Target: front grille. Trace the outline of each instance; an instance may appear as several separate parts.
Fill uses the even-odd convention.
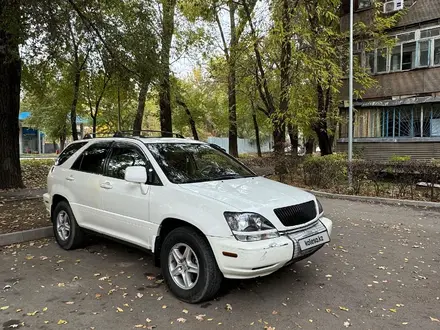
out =
[[[316,206],[314,201],[311,201],[304,203],[276,209],[274,209],[274,212],[282,223],[283,225],[287,227],[300,225],[308,222],[314,219],[317,215]]]

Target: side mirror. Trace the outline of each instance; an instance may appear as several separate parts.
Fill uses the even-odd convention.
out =
[[[125,181],[133,183],[138,183],[143,184],[147,182],[147,172],[144,166],[130,166],[126,168],[125,173],[125,178],[124,176]]]

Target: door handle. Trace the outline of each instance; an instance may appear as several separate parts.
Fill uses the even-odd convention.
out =
[[[110,182],[106,181],[106,182],[100,184],[100,187],[104,189],[112,189],[112,184]]]
[[[72,176],[71,176],[64,178],[68,181],[73,181],[76,179]]]

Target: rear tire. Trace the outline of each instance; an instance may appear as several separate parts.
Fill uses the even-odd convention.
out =
[[[66,250],[70,250],[75,249],[82,245],[84,238],[84,234],[81,229],[78,225],[69,204],[65,201],[60,201],[55,207],[52,214],[52,218],[54,235],[59,246]]]
[[[221,286],[223,276],[219,269],[215,258],[211,248],[206,238],[199,232],[189,227],[179,227],[170,232],[165,238],[161,250],[161,263],[162,273],[167,284],[173,294],[181,300],[190,303],[199,303],[213,298],[218,292]],[[178,258],[180,262],[176,261]]]

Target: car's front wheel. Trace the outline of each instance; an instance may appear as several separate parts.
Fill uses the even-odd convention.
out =
[[[197,303],[211,299],[216,295],[220,288],[223,277],[218,267],[209,243],[203,235],[194,229],[187,227],[179,227],[170,232],[166,237],[161,248],[161,267],[164,278],[172,293],[180,299],[190,303]]]
[[[65,250],[69,250],[74,249],[78,247],[83,243],[84,235],[77,223],[69,204],[65,201],[60,201],[55,207],[52,214],[52,218],[54,235],[58,244]]]

